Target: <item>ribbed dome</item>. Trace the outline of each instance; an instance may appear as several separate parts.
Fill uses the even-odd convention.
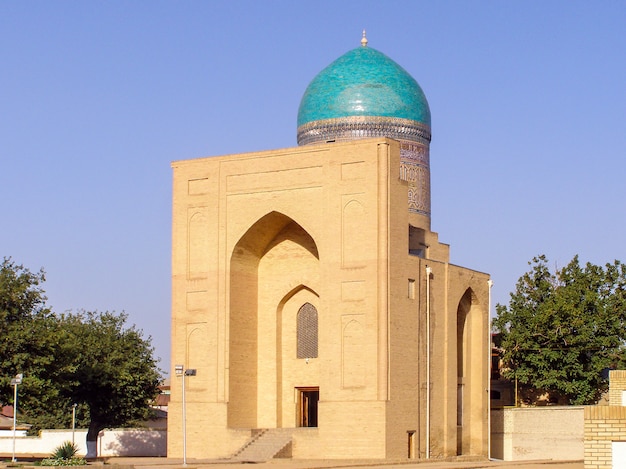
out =
[[[298,144],[314,143],[328,138],[328,125],[361,123],[360,128],[364,125],[363,117],[373,117],[378,119],[365,119],[371,125],[379,125],[381,121],[393,123],[394,128],[406,124],[410,126],[418,125],[423,131],[421,137],[430,140],[430,112],[427,100],[421,88],[414,78],[399,65],[384,54],[367,46],[362,46],[348,52],[336,60],[318,74],[308,86],[301,101],[298,113]],[[362,138],[369,135],[362,135],[363,128],[351,138]],[[314,136],[323,128],[323,135],[318,139]],[[344,128],[340,139],[348,139]],[[398,138],[392,131],[391,137]],[[321,124],[319,130],[316,123]]]

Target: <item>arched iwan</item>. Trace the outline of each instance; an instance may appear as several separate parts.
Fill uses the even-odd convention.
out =
[[[480,427],[482,417],[481,413],[483,396],[482,379],[483,367],[482,358],[484,354],[482,343],[483,334],[481,312],[476,295],[472,289],[468,288],[459,302],[457,309],[457,436],[457,454],[477,454],[481,444],[480,439],[473,440],[472,435],[479,436],[480,432],[471,431],[473,427]]]
[[[287,314],[285,308],[290,309],[288,315],[293,316],[294,328],[297,309],[301,306],[293,299],[308,291],[307,298],[317,307],[316,296],[310,293],[318,288],[319,278],[319,256],[317,246],[311,235],[292,219],[278,212],[270,212],[249,227],[233,248],[230,264],[229,315],[229,384],[228,425],[232,428],[270,428],[278,426],[282,420],[281,413],[282,385],[281,380],[284,357],[290,356],[284,349],[292,344],[282,339]],[[299,285],[307,285],[307,289],[301,289]]]

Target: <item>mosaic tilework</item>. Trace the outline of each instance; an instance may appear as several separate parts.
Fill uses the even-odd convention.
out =
[[[428,145],[415,144],[410,142],[401,142],[400,163],[400,179],[408,182],[408,207],[410,212],[417,213],[430,217],[431,208],[430,189],[429,150]]]
[[[347,141],[377,137],[389,137],[401,142],[400,178],[408,182],[408,207],[410,212],[430,216],[430,189],[429,144],[431,139],[430,126],[431,119],[429,106],[423,91],[415,79],[402,67],[384,54],[367,46],[367,41],[363,41],[361,46],[346,53],[324,69],[311,81],[302,98],[298,112],[297,145]]]
[[[344,141],[376,137],[387,137],[405,141],[412,141],[427,145],[431,141],[430,127],[420,122],[399,118],[375,116],[349,116],[351,117],[336,118],[310,122],[299,127],[297,137],[298,145],[304,145],[334,141]]]
[[[298,127],[311,122],[351,116],[376,116],[395,117],[420,122],[430,127],[431,118],[429,106],[423,91],[414,78],[402,67],[384,54],[369,47],[359,47],[348,52],[336,60],[318,74],[308,86],[301,101],[298,113]]]
[[[417,213],[430,217],[431,207],[430,184],[429,144],[431,137],[430,128],[421,123],[405,119],[371,116],[355,116],[312,122],[298,127],[298,145],[306,145],[320,143],[347,141],[359,139],[378,137],[387,137],[399,140],[401,144],[400,179],[408,182],[408,207],[410,212]]]

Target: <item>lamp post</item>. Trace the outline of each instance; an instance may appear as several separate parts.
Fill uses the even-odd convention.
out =
[[[488,386],[487,391],[487,412],[488,430],[487,434],[488,438],[487,446],[488,452],[488,459],[491,459],[491,409],[490,405],[491,397],[491,377],[492,355],[491,314],[491,300],[492,302],[491,291],[493,286],[493,282],[490,278],[487,282],[488,288],[488,332],[487,330],[488,337],[488,346],[487,383]]]
[[[12,462],[16,462],[15,452],[16,442],[16,418],[18,405],[18,385],[22,383],[23,374],[19,372],[11,381],[11,385],[15,386],[14,387],[14,393],[13,416],[13,441],[12,458]]]
[[[77,405],[75,402],[72,406],[72,445],[76,444],[75,443],[75,427],[76,413],[76,409]]]
[[[176,376],[182,378],[182,422],[183,444],[183,466],[187,466],[186,445],[186,408],[185,385],[185,376],[196,376],[196,369],[185,369],[183,365],[175,365],[175,372]]]

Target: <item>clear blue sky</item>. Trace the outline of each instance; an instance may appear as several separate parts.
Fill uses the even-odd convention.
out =
[[[626,1],[324,1],[50,1],[0,1],[0,253],[34,270],[45,267],[48,302],[55,311],[78,310],[127,311],[131,321],[152,338],[163,369],[169,369],[171,200],[171,160],[296,146],[297,105],[309,81],[330,62],[359,44],[362,29],[366,28],[370,46],[390,56],[417,79],[429,99],[432,115],[432,227],[451,248],[451,262],[492,274],[494,303],[505,303],[532,256],[545,253],[554,265],[563,266],[577,253],[584,262],[626,261]]]

